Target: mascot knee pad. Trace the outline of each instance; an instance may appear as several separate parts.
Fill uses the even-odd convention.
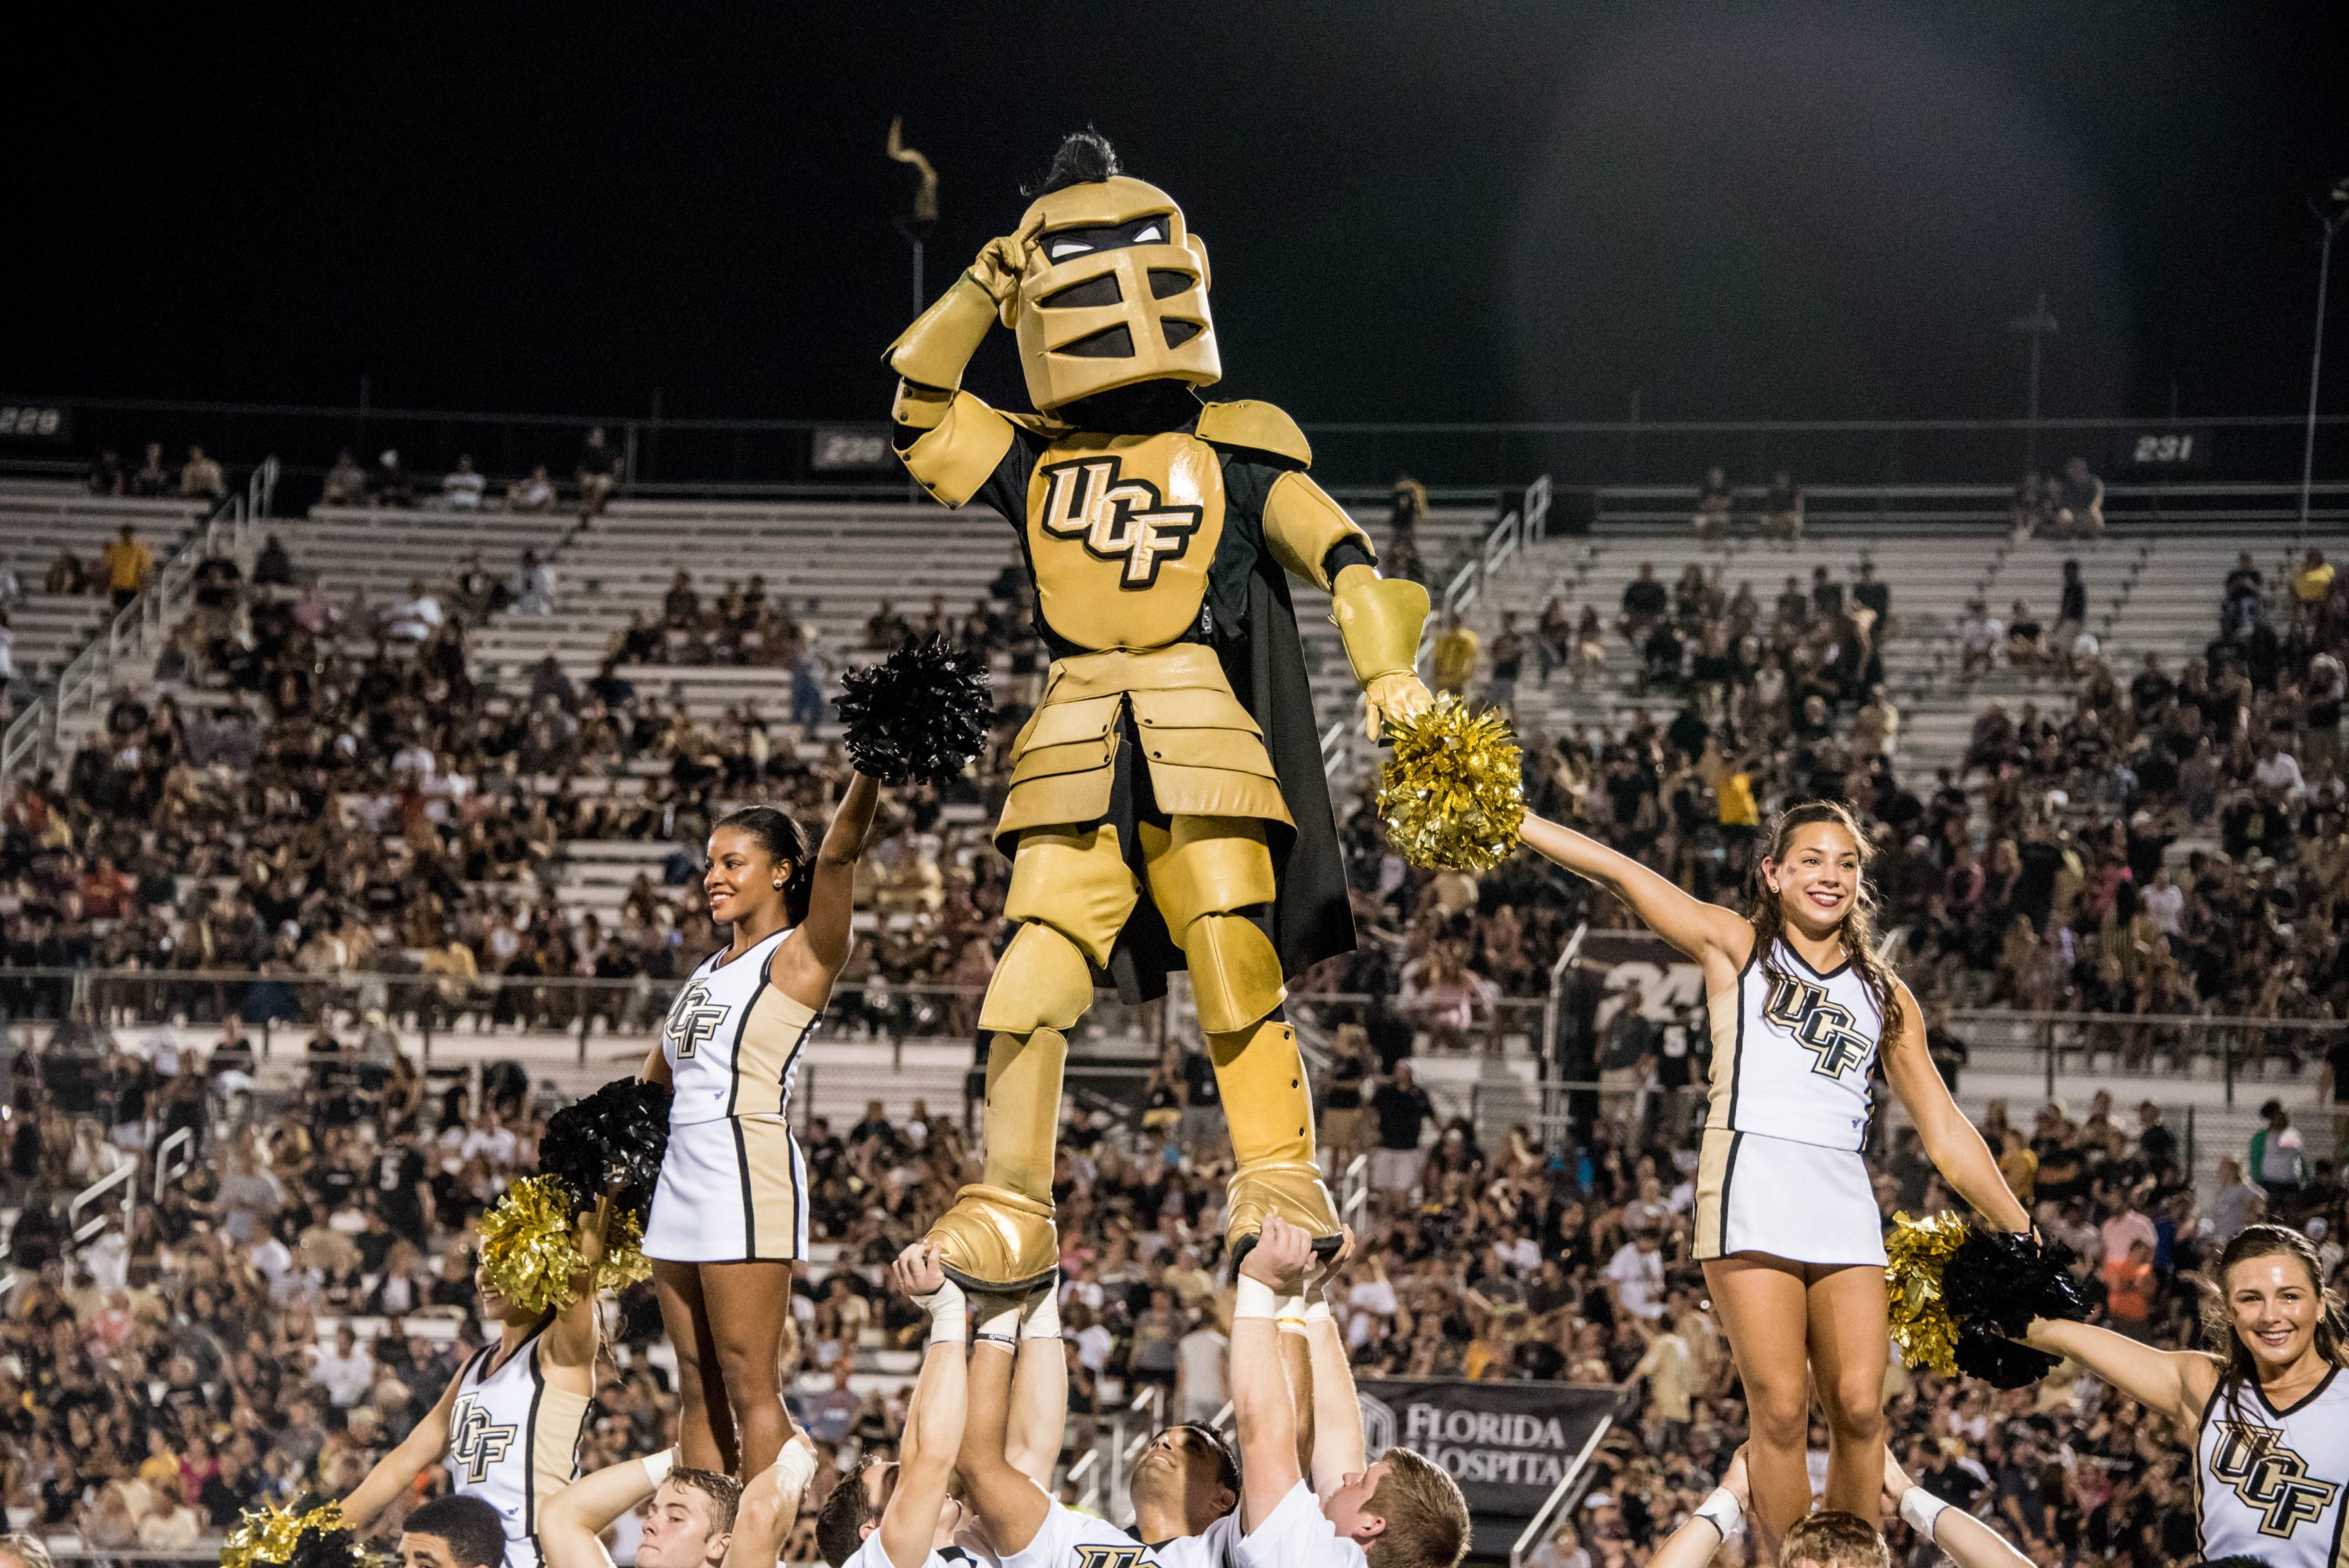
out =
[[[1201,1028],[1211,1035],[1244,1029],[1279,1007],[1286,995],[1280,957],[1268,937],[1247,916],[1219,913],[1198,917],[1185,930],[1182,943]]]
[[[1032,922],[1021,925],[999,962],[982,1003],[978,1027],[1021,1036],[1040,1028],[1065,1029],[1074,1025],[1092,1001],[1092,975],[1084,954],[1069,938],[1052,927]]]

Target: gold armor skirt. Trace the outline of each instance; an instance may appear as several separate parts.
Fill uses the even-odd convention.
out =
[[[1116,650],[1058,659],[1048,672],[1043,699],[1013,743],[1011,787],[995,833],[999,848],[1010,854],[1021,830],[1069,826],[1100,820],[1111,808],[1120,743],[1129,735],[1146,765],[1156,808],[1166,814],[1256,818],[1293,825],[1257,724],[1232,692],[1213,649],[1187,643],[1142,651]]]

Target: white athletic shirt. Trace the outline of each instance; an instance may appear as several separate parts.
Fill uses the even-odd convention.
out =
[[[2222,1385],[2203,1410],[2196,1438],[2197,1517],[2201,1553],[2210,1558],[2249,1554],[2271,1568],[2337,1568],[2349,1562],[2349,1509],[2344,1509],[2344,1491],[2349,1489],[2349,1375],[2336,1368],[2310,1395],[2278,1412],[2254,1383],[2230,1398]]]
[[[1024,1550],[997,1559],[997,1568],[1224,1568],[1229,1548],[1238,1534],[1237,1511],[1214,1522],[1203,1534],[1181,1537],[1153,1546],[1143,1544],[1132,1533],[1098,1518],[1077,1512],[1054,1500],[1043,1522]]]
[[[1781,940],[1776,961],[1785,979],[1774,985],[1758,949],[1740,973],[1733,987],[1707,1000],[1713,1047],[1707,1127],[1852,1150],[1862,1148],[1871,1107],[1868,1079],[1882,1032],[1882,1011],[1849,962],[1823,975],[1813,969]]]
[[[588,1396],[552,1387],[537,1364],[543,1331],[523,1343],[494,1372],[489,1369],[498,1346],[483,1347],[463,1368],[449,1418],[447,1462],[456,1491],[488,1502],[498,1511],[508,1542],[504,1568],[538,1568],[541,1559],[535,1535],[537,1510],[576,1476],[576,1453],[591,1401]]]
[[[843,1568],[896,1568],[894,1560],[890,1558],[883,1546],[880,1531],[877,1527],[866,1536],[855,1553],[843,1564]],[[948,1560],[934,1548],[928,1553],[920,1568],[953,1568]]]
[[[1340,1539],[1306,1483],[1300,1480],[1254,1532],[1237,1538],[1231,1555],[1235,1568],[1367,1568],[1366,1553],[1352,1539]]]
[[[742,1116],[780,1115],[785,1112],[802,1050],[820,1015],[784,995],[771,981],[771,960],[792,931],[776,932],[730,961],[721,950],[698,966],[672,1004],[662,1031],[662,1052],[673,1077],[672,1126],[678,1126]]]

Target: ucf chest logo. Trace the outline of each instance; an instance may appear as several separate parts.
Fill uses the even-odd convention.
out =
[[[2301,1456],[2281,1444],[2282,1431],[2244,1422],[2223,1420],[2216,1423],[2220,1436],[2209,1460],[2213,1477],[2230,1487],[2242,1502],[2261,1515],[2261,1534],[2289,1539],[2301,1524],[2320,1519],[2333,1505],[2340,1491],[2339,1485],[2311,1477]]]
[[[1141,478],[1121,477],[1121,459],[1112,456],[1077,459],[1046,466],[1040,470],[1049,482],[1040,525],[1046,535],[1080,542],[1088,554],[1100,561],[1123,562],[1118,583],[1122,591],[1143,591],[1154,586],[1164,562],[1182,559],[1202,522],[1202,507],[1165,504],[1155,485]]]
[[[1769,1020],[1786,1028],[1798,1043],[1815,1054],[1814,1072],[1836,1078],[1864,1060],[1870,1043],[1854,1029],[1856,1020],[1848,1009],[1832,1001],[1823,987],[1788,976],[1772,981],[1764,1012]]]
[[[453,1411],[450,1426],[450,1451],[452,1461],[463,1471],[467,1485],[479,1485],[486,1480],[490,1468],[504,1458],[519,1430],[512,1424],[493,1424],[485,1407],[471,1395],[460,1399]]]
[[[692,1059],[700,1045],[709,1041],[726,1015],[726,1007],[709,1003],[707,986],[696,983],[680,995],[668,1014],[664,1027],[664,1039],[678,1061]]]

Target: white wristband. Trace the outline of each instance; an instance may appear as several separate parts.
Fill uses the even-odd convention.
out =
[[[1274,1319],[1278,1315],[1278,1300],[1272,1286],[1246,1274],[1240,1274],[1235,1284],[1234,1319]]]
[[[927,1337],[927,1344],[963,1343],[967,1340],[967,1301],[961,1289],[953,1281],[947,1281],[937,1290],[914,1299],[930,1315],[930,1326]]]
[[[1724,1488],[1716,1488],[1694,1511],[1692,1517],[1703,1518],[1718,1531],[1724,1543],[1736,1541],[1744,1532],[1744,1511],[1736,1497]]]
[[[818,1461],[812,1441],[795,1440],[784,1445],[772,1468],[778,1475],[783,1500],[794,1502],[803,1495],[817,1469]]]
[[[671,1448],[644,1458],[640,1461],[645,1469],[648,1483],[657,1489],[667,1477],[676,1464],[676,1449]]]
[[[1899,1511],[1901,1518],[1925,1541],[1931,1542],[1938,1517],[1951,1505],[1930,1493],[1920,1485],[1912,1484],[1902,1495]]]
[[[1283,1332],[1304,1334],[1307,1328],[1307,1298],[1301,1292],[1296,1295],[1283,1295],[1278,1298],[1276,1313],[1279,1326]]]
[[[1332,1320],[1332,1314],[1328,1300],[1316,1295],[1309,1303],[1304,1313],[1304,1318],[1309,1327],[1318,1322],[1328,1322]]]

